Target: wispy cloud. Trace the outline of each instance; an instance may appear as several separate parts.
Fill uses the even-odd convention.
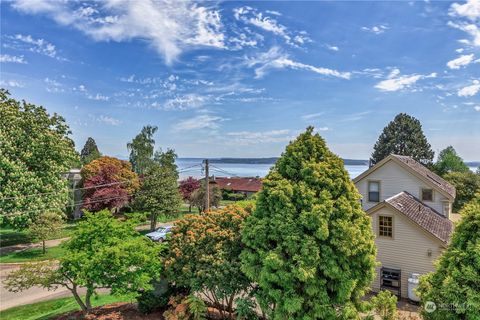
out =
[[[177,96],[167,100],[163,105],[163,110],[185,110],[199,108],[203,106],[210,98],[207,96],[194,93],[190,93],[185,95]]]
[[[325,113],[326,112],[317,112],[319,113],[307,114],[302,116],[301,118],[304,120],[309,120],[322,117]]]
[[[220,127],[219,123],[228,120],[222,117],[213,115],[205,114],[201,114],[191,118],[183,120],[176,124],[174,128],[175,131],[186,131],[202,129],[209,129],[214,130]]]
[[[102,101],[109,101],[110,99],[110,97],[105,95],[99,94],[101,93],[97,93],[95,94],[87,94],[86,97],[91,100]]]
[[[205,46],[219,48],[225,48],[220,12],[207,6],[203,6],[192,1],[160,1],[150,0],[140,1],[118,0],[110,0],[100,3],[84,3],[69,1],[33,0],[15,0],[12,6],[23,13],[46,15],[61,25],[71,26],[83,32],[97,41],[126,41],[137,38],[147,40],[158,53],[162,55],[167,63],[172,63],[183,50],[189,48],[197,46]]]
[[[473,80],[471,85],[466,86],[457,91],[457,95],[461,97],[468,97],[476,95],[480,90],[480,81],[478,80]]]
[[[386,91],[390,92],[397,91],[412,87],[416,82],[422,79],[429,78],[434,78],[438,75],[436,73],[432,73],[428,75],[415,74],[409,75],[400,75],[400,69],[393,69],[388,76],[386,80],[381,81],[375,85],[375,89],[376,88],[382,91]]]
[[[19,50],[26,50],[44,55],[53,58],[60,60],[66,60],[58,56],[56,48],[53,44],[44,39],[40,38],[35,38],[30,35],[16,34],[8,37],[7,36],[8,42],[4,44],[7,48],[11,48]]]
[[[345,79],[349,79],[351,75],[350,72],[342,72],[327,68],[314,66],[291,60],[288,54],[282,52],[279,47],[274,46],[269,51],[259,54],[254,57],[246,57],[246,66],[255,68],[255,78],[261,78],[272,69],[283,69],[304,70],[327,76],[331,76]]]
[[[470,19],[468,20],[474,21],[480,18],[480,1],[478,0],[467,0],[465,3],[461,4],[457,3],[453,3],[450,8],[449,13],[452,16],[464,17]]]
[[[263,131],[257,132],[249,131],[229,132],[226,134],[231,141],[236,144],[241,145],[249,145],[253,144],[264,143],[287,142],[291,140],[295,137],[295,133],[291,130],[287,129],[283,129],[279,130]]]
[[[109,116],[101,115],[95,119],[97,120],[95,121],[100,122],[109,125],[115,126],[119,126],[123,122],[120,120]]]
[[[326,44],[327,49],[331,50],[332,51],[339,51],[339,47],[337,46]]]
[[[25,60],[23,55],[19,56],[12,56],[7,54],[3,54],[1,55],[0,56],[0,62],[7,63],[14,63],[23,64],[27,64],[27,61]]]
[[[5,80],[1,79],[0,82],[0,86],[4,86],[14,88],[22,88],[26,86],[22,83],[15,80]]]
[[[448,62],[447,65],[450,69],[459,69],[466,66],[472,62],[474,58],[474,54],[470,54],[468,55],[462,55],[455,59]]]
[[[377,34],[377,35],[383,33],[390,28],[385,25],[378,25],[376,26],[369,27],[363,26],[361,29],[361,30],[372,33]]]

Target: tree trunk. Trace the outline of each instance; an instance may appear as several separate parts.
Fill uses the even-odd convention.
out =
[[[87,290],[85,298],[85,303],[87,310],[88,311],[92,309],[91,302],[91,297],[93,293],[94,292],[92,288],[87,288]]]
[[[42,240],[42,246],[43,254],[47,253],[46,252],[46,249],[45,240]]]
[[[189,203],[189,213],[191,213],[192,207],[191,203],[190,205]]]
[[[71,288],[71,291],[76,301],[82,310],[83,311],[87,311],[87,307],[80,297],[77,291],[77,287],[74,283],[72,290]]]
[[[156,228],[156,221],[157,219],[156,214],[152,213],[151,214],[150,218],[151,220],[150,231],[154,231]]]

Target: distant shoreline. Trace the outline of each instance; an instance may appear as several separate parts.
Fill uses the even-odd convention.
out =
[[[267,158],[209,158],[210,163],[219,163],[240,164],[274,164],[278,159],[278,157],[271,157]],[[368,160],[344,159],[343,160],[345,165],[360,165],[364,166],[368,165]],[[181,161],[203,161],[203,158],[177,158]]]

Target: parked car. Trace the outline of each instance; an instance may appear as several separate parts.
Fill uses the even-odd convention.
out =
[[[170,230],[174,227],[171,225],[167,226],[164,226],[160,227],[154,231],[146,234],[147,237],[154,241],[162,242],[166,240],[166,236],[172,231]]]

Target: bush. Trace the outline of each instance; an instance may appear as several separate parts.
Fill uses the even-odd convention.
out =
[[[166,280],[160,280],[162,281],[153,284],[153,289],[141,291],[137,298],[137,302],[138,308],[141,313],[147,314],[167,306],[169,299],[170,295],[174,294],[174,289],[170,286]]]
[[[204,302],[204,301],[197,297],[192,295],[188,296],[181,295],[177,295],[170,298],[168,304],[170,307],[163,315],[166,320],[201,320],[205,318],[207,311],[207,307]]]
[[[242,193],[229,193],[227,197],[227,200],[236,201],[238,201],[246,199],[246,195]]]
[[[393,320],[396,318],[397,310],[397,297],[389,291],[383,290],[385,291],[381,291],[375,296],[370,301],[372,309],[380,316],[382,320]]]

